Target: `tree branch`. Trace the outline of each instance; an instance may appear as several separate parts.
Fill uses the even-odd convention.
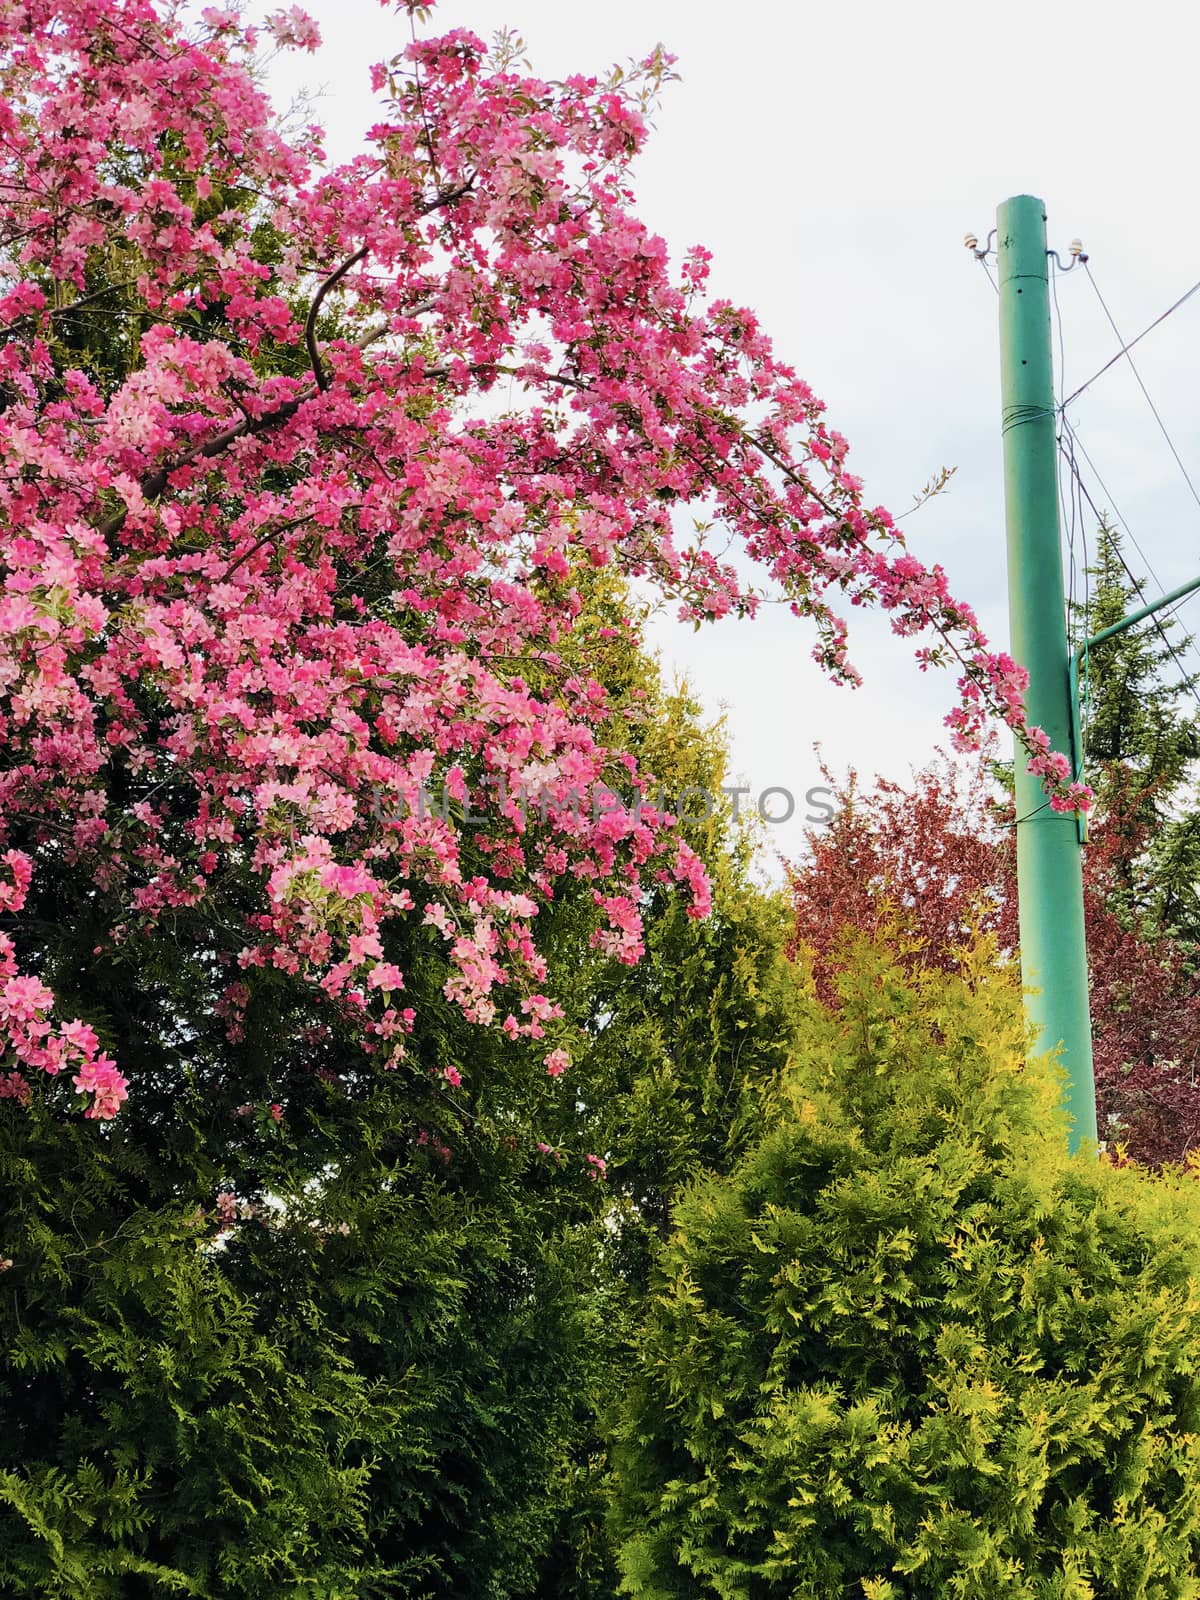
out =
[[[192,447],[140,480],[139,487],[146,497],[157,496],[165,490],[172,474],[200,460],[216,458],[241,437],[258,435],[289,420],[305,402],[316,397],[318,390],[314,385],[257,418],[246,417],[229,426],[203,443]],[[129,508],[123,507],[100,524],[98,531],[107,539],[118,532],[127,518]],[[385,325],[367,331],[355,341],[355,349],[364,349],[385,335],[389,329]],[[413,308],[407,315],[418,315],[432,307],[431,298]]]
[[[363,245],[322,282],[310,306],[305,325],[305,339],[317,389],[323,392],[328,388],[328,382],[323,369],[316,337],[316,322],[320,307],[327,293],[356,265],[366,257],[370,247]]]

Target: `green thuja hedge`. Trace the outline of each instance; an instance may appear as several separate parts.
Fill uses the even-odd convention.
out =
[[[299,1304],[268,1326],[253,1299],[231,1283],[211,1228],[188,1203],[146,1205],[139,1159],[121,1137],[86,1126],[56,1126],[35,1107],[32,1114],[0,1121],[0,1231],[7,1265],[0,1279],[0,1595],[65,1600],[131,1600],[145,1596],[237,1596],[241,1600],[350,1595],[349,1576],[370,1573],[364,1542],[369,1465],[361,1439],[382,1436],[385,1420],[343,1353],[331,1345],[302,1372],[288,1362],[289,1346],[314,1308]]]
[[[147,1155],[132,1117],[107,1129],[55,1121],[39,1106],[0,1118],[0,1400],[0,1596],[81,1600],[145,1600],[176,1595],[208,1600],[501,1600],[530,1592],[568,1491],[563,1460],[596,1341],[577,1286],[592,1264],[584,1225],[574,1232],[551,1182],[500,1140],[478,1153],[461,1147],[448,1164],[409,1134],[390,1082],[354,1109],[355,1147],[321,1176],[221,1232],[209,1185],[181,1168],[173,1202],[157,1157]]]
[[[1068,1160],[1051,1067],[1024,1067],[1018,994],[982,950],[962,974],[906,977],[887,953],[860,945],[847,962],[837,1008],[810,1006],[792,1082],[792,1109],[728,1177],[697,1182],[679,1205],[641,1333],[638,1365],[618,1429],[616,1525],[626,1592],[643,1600],[719,1596],[723,1600],[1183,1600],[1200,1594],[1200,1188],[1188,1171],[1153,1177],[1085,1155]]]

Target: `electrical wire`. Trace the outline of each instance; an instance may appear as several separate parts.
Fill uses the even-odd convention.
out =
[[[1119,354],[1124,356],[1146,400],[1162,434],[1183,476],[1194,501],[1200,509],[1200,494],[1192,480],[1162,418],[1130,353],[1131,346],[1124,344]],[[1090,266],[1085,263],[1087,275],[1103,311],[1117,339],[1121,342],[1122,336],[1094,278]]]
[[[1076,509],[1078,501],[1073,480],[1069,480],[1070,496],[1065,495],[1063,487],[1063,462],[1061,451],[1056,460],[1056,477],[1059,504],[1060,524],[1066,531],[1068,555],[1067,614],[1068,642],[1071,643],[1078,613],[1076,593],[1077,564],[1076,559]],[[1063,323],[1057,284],[1059,270],[1056,253],[1050,255],[1050,286],[1059,353],[1058,371],[1059,389],[1059,410],[1061,413],[1065,384],[1066,356]],[[1085,555],[1083,580],[1086,594],[1087,576]]]
[[[1172,605],[1169,609],[1165,609],[1161,614],[1165,622],[1176,618],[1178,613],[1186,603],[1196,597],[1194,592],[1184,596]]]
[[[1078,429],[1063,416],[1062,426],[1071,443],[1072,456],[1077,452],[1087,464],[1099,487],[1112,509],[1113,514],[1121,525],[1147,571],[1147,575],[1160,589],[1165,587],[1155,571],[1150,560],[1120,510],[1078,434]],[[1095,513],[1094,504],[1087,495],[1080,477],[1079,482],[1081,491]],[[1145,580],[1137,581],[1136,586],[1139,592],[1144,588]]]
[[[1061,521],[1067,532],[1069,559],[1068,605],[1074,609],[1076,567],[1074,546],[1077,525],[1083,535],[1084,615],[1090,603],[1089,562],[1082,506],[1085,501],[1098,525],[1105,521],[1084,483],[1075,452],[1083,457],[1152,581],[1162,590],[1163,585],[1066,414],[1067,407],[1122,358],[1126,359],[1199,509],[1200,496],[1129,352],[1200,290],[1200,281],[1193,285],[1134,339],[1125,343],[1086,260],[1082,261],[1094,291],[1121,348],[1102,368],[1065,398],[1065,342],[1057,289],[1057,257],[1049,251],[1052,295],[1059,343],[1059,397],[1055,411],[1062,430],[1058,437],[1059,463],[1056,472]],[[1173,618],[1191,596],[1185,596],[1162,618],[1155,612],[1149,619],[1181,673],[1181,689],[1187,688],[1200,705],[1199,674],[1189,672],[1162,623]],[[1045,408],[1014,407],[1002,417],[1002,433],[1048,414]],[[1135,596],[1141,597],[1146,582],[1135,578],[1122,550],[1116,553]],[[1088,662],[1085,638],[1083,661],[1084,722],[1089,703]],[[997,295],[999,287],[981,253],[978,258]],[[1194,635],[1187,633],[1183,646],[1200,654]],[[1068,471],[1069,498],[1062,493],[1062,464]],[[1068,633],[1070,637],[1072,609],[1068,610]]]
[[[1068,554],[1067,621],[1068,648],[1072,655],[1083,645],[1080,689],[1078,767],[1075,748],[1071,751],[1074,781],[1085,781],[1084,745],[1091,715],[1090,666],[1086,644],[1091,602],[1090,583],[1090,561],[1087,537],[1087,520],[1084,515],[1074,461],[1067,459],[1060,433],[1056,469],[1061,526],[1066,529]],[[1055,253],[1050,255],[1050,283],[1059,354],[1058,370],[1059,416],[1062,420],[1066,378],[1066,350],[1063,320],[1058,292],[1058,276],[1062,270]],[[1076,590],[1081,568],[1083,595],[1081,605]],[[1076,549],[1077,535],[1082,553],[1082,563],[1077,562]],[[1063,466],[1068,466],[1066,495],[1063,486]]]
[[[1189,690],[1200,707],[1200,691],[1197,687],[1196,674],[1189,673],[1174,644],[1167,634],[1158,615],[1153,613],[1147,620],[1153,625],[1182,674],[1182,687]],[[1152,579],[1161,588],[1161,583],[1105,487],[1103,481],[1077,437],[1063,418],[1064,426],[1088,463],[1101,489],[1145,564]],[[1084,484],[1072,451],[1070,458],[1071,468],[1084,498],[1097,522],[1104,520],[1092,497]],[[1136,595],[1144,589],[1145,580],[1135,579],[1122,550],[1117,550],[1118,559]],[[1189,633],[1186,643],[1195,649],[1195,639]]]
[[[1121,349],[1082,385],[1069,395],[1064,404],[1069,405],[1082,394],[1101,376],[1125,356],[1151,332],[1200,290],[1200,281],[1198,281],[1136,337]],[[1095,282],[1085,261],[1085,268],[1095,287]]]
[[[1193,499],[1200,509],[1200,496],[1129,351],[1153,328],[1157,326],[1200,289],[1200,282],[1195,285],[1170,307],[1133,341],[1126,345],[1089,265],[1085,262],[1085,269],[1094,292],[1109,324],[1122,347],[1102,371],[1106,370],[1122,357],[1126,359],[1161,432],[1182,474]],[[1065,406],[1083,390],[1078,390],[1062,404],[1062,423],[1094,475],[1099,486],[1131,541],[1150,577],[1160,590],[1165,587],[1116,504],[1082,442],[1065,418]],[[1195,674],[1188,674],[1177,652],[1167,639],[1162,623],[1175,615],[1190,595],[1173,607],[1166,617],[1153,616],[1155,627],[1168,646],[1188,685],[1200,705],[1200,697],[1195,688]],[[1184,647],[1200,655],[1194,635],[1185,635]],[[1122,556],[1122,564],[1130,581],[1134,580]]]
[[[1080,736],[1079,768],[1073,773],[1076,781],[1084,781],[1083,739],[1091,716],[1090,663],[1087,641],[1088,618],[1090,614],[1090,559],[1087,543],[1087,522],[1084,516],[1077,463],[1074,458],[1072,439],[1058,436],[1059,467],[1066,463],[1070,488],[1070,519],[1072,530],[1078,521],[1083,552],[1084,604],[1073,611],[1068,608],[1068,648],[1072,654],[1082,649]],[[1075,570],[1072,565],[1072,589]]]
[[[1003,435],[1015,427],[1028,424],[1043,418],[1056,417],[1058,412],[1056,407],[1042,407],[1025,404],[1018,404],[1008,408],[1003,412],[1001,431]]]
[[[1059,301],[1057,284],[1059,273],[1056,254],[1050,253],[1050,286],[1059,347],[1059,396],[1058,407],[1060,411],[1065,403],[1064,399],[1066,358],[1062,316]]]
[[[1014,829],[1023,823],[1038,815],[1045,810],[1051,805],[1051,801],[1047,800],[1033,810],[1020,817],[1015,818],[1010,822],[1003,824],[1004,827]]]

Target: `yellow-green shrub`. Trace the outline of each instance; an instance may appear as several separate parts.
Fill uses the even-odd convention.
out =
[[[904,976],[893,955],[862,945],[847,968],[837,1008],[810,1005],[792,1083],[792,1109],[728,1177],[699,1182],[680,1204],[649,1309],[616,1447],[617,1523],[626,1592],[642,1598],[847,1600],[1180,1600],[1200,1594],[1200,1439],[1196,1371],[1200,1355],[1200,1189],[1187,1171],[1156,1178],[1088,1156],[1068,1160],[1052,1068],[1024,1066],[1018,993],[981,948],[961,975]]]

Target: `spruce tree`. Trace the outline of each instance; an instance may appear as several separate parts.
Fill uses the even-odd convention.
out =
[[[1112,902],[1127,924],[1152,934],[1171,933],[1194,946],[1200,938],[1200,816],[1190,772],[1200,752],[1200,724],[1195,696],[1200,677],[1174,618],[1150,618],[1088,651],[1081,662],[1080,682],[1085,774],[1095,788],[1113,873]],[[1074,608],[1074,636],[1079,643],[1121,620],[1152,598],[1145,582],[1132,576],[1119,530],[1105,518],[1098,529],[1095,559],[1086,570],[1092,585],[1085,601]]]

